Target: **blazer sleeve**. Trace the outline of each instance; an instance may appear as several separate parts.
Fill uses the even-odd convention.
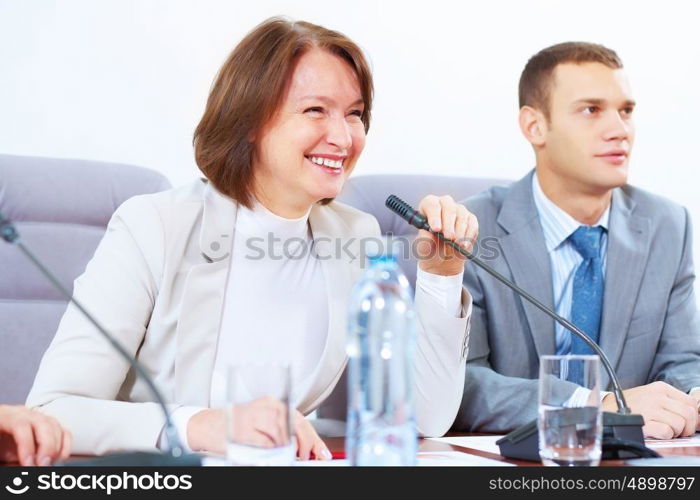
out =
[[[463,287],[461,293],[461,312],[456,316],[419,287],[416,288],[415,305],[418,318],[417,345],[415,364],[416,387],[415,398],[417,427],[419,432],[426,437],[442,436],[450,429],[459,408],[465,379],[465,365],[468,348],[472,303],[470,295]]]
[[[465,375],[465,366],[469,336],[471,309],[471,295],[462,287],[460,313],[455,317],[455,311],[446,311],[443,305],[419,287],[416,288],[414,305],[418,319],[415,365],[415,391],[414,395],[416,423],[419,434],[426,437],[435,437],[444,435],[453,423],[461,401]],[[369,214],[363,214],[366,219],[363,233],[373,235],[376,239],[381,237],[380,227],[375,217]]]
[[[688,211],[684,209],[682,252],[666,309],[666,316],[650,375],[650,381],[659,380],[666,382],[686,392],[700,385],[700,322],[694,289],[695,278],[693,261],[691,220]]]
[[[160,408],[153,402],[134,403],[115,400],[129,373],[130,366],[73,305],[69,305],[59,325],[58,330],[43,358],[26,403],[56,417],[74,436],[73,452],[79,454],[98,454],[127,449],[137,450],[155,449],[164,421]],[[132,356],[136,356],[145,334],[158,291],[163,258],[163,226],[155,206],[143,196],[126,201],[115,213],[109,223],[105,234],[85,271],[74,283],[73,295],[102,325],[108,332],[112,333]]]

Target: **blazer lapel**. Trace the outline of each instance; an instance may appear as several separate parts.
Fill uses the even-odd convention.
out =
[[[218,192],[211,184],[207,184],[203,191],[203,204],[196,262],[190,269],[185,282],[181,308],[177,328],[177,342],[175,368],[175,400],[184,404],[203,406],[208,406],[210,402],[210,387],[215,358],[223,304],[231,253],[237,206],[234,201]]]
[[[314,381],[298,405],[300,412],[307,412],[313,409],[330,394],[343,372],[347,361],[345,347],[347,314],[349,297],[354,283],[362,272],[360,260],[360,240],[349,232],[349,228],[330,206],[315,205],[312,209],[309,218],[316,254],[321,260],[328,300],[328,313],[329,323],[325,346],[317,369],[313,376]]]
[[[549,307],[553,308],[552,278],[549,259],[539,219],[532,192],[532,172],[512,186],[506,196],[498,216],[497,221],[507,233],[499,242],[515,283]],[[555,350],[555,336],[554,321],[530,303],[518,296],[519,300],[523,307],[538,355],[553,354]]]
[[[615,189],[613,193],[609,227],[606,271],[600,342],[602,349],[609,359],[614,369],[619,361],[633,311],[649,253],[650,242],[650,219],[634,214],[634,202],[620,189]],[[603,382],[600,387],[608,387],[608,376],[602,371]]]

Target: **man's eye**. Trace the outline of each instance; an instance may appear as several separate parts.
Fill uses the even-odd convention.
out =
[[[589,115],[597,113],[600,109],[598,106],[588,106],[584,108],[583,113],[585,114],[589,114]]]
[[[632,107],[625,107],[627,108],[623,108],[622,111],[624,114],[628,116],[632,114],[634,110],[634,108]]]

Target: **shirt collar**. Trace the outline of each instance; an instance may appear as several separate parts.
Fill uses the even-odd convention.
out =
[[[540,219],[545,239],[546,246],[549,253],[556,249],[577,229],[582,225],[548,198],[543,191],[539,183],[536,171],[532,181],[532,189],[534,200]],[[602,226],[607,232],[609,223],[610,204],[606,209],[597,222],[592,226]]]

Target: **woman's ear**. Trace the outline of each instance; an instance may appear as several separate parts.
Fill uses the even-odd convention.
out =
[[[519,118],[519,125],[522,132],[526,139],[534,146],[543,146],[545,143],[547,128],[547,121],[545,115],[539,110],[528,106],[524,106],[520,109]]]

